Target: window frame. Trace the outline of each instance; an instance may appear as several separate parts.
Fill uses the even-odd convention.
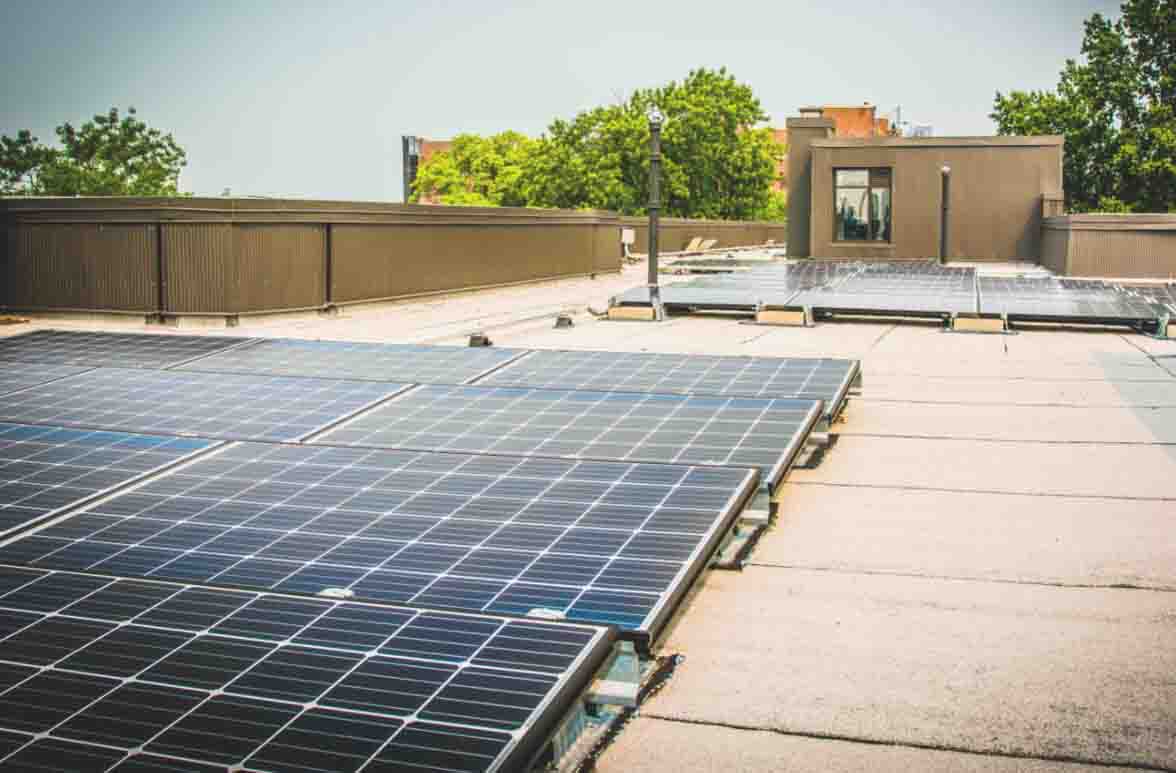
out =
[[[833,230],[832,243],[864,246],[893,246],[893,213],[894,167],[890,165],[876,165],[864,166],[856,165],[854,166],[834,166],[832,170],[832,224]],[[846,239],[838,238],[838,187],[837,178],[839,172],[864,172],[868,175],[864,188],[866,192],[867,212],[866,223],[873,223],[873,210],[874,204],[871,192],[876,186],[870,184],[871,174],[875,171],[886,171],[888,175],[887,191],[891,209],[891,218],[887,239]],[[860,186],[841,186],[847,188],[855,189]]]

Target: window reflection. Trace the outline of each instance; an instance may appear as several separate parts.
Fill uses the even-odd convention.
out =
[[[887,168],[877,169],[839,169],[834,171],[835,241],[872,241],[889,242],[891,238],[891,170]]]

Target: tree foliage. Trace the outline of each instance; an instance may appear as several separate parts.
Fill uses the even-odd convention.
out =
[[[487,137],[465,133],[455,137],[450,148],[434,155],[418,170],[413,200],[418,201],[424,196],[429,196],[447,204],[474,206],[525,206],[526,202],[521,193],[519,181],[535,141],[516,132],[508,131]]]
[[[666,119],[662,135],[663,168],[662,193],[664,213],[671,216],[734,219],[782,218],[782,204],[771,190],[780,151],[769,129],[756,127],[767,118],[751,89],[724,70],[698,69],[681,81],[638,91],[622,102],[585,111],[568,120],[555,119],[541,138],[531,141],[511,131],[485,139],[466,135],[456,138],[452,150],[435,155],[419,169],[415,196],[430,192],[446,203],[606,209],[629,215],[643,214],[649,198],[649,109],[656,104]]]
[[[1082,52],[1085,62],[1066,61],[1056,91],[1013,91],[1006,95],[997,92],[992,116],[1001,134],[1061,134],[1065,136],[1064,181],[1067,204],[1072,211],[1167,211],[1176,209],[1176,0],[1125,0],[1120,18],[1113,22],[1096,13],[1086,21]]]
[[[0,193],[7,195],[178,196],[179,174],[186,161],[186,154],[171,134],[150,127],[138,118],[132,106],[123,116],[116,107],[77,127],[67,122],[55,129],[61,147],[44,146],[29,130],[20,130],[14,137],[0,136]]]

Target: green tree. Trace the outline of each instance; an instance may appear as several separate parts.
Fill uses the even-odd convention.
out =
[[[0,193],[7,195],[178,196],[179,175],[186,162],[186,154],[171,134],[150,127],[138,118],[132,106],[123,116],[116,107],[77,127],[67,122],[55,129],[61,147],[44,146],[27,130],[19,131],[15,137],[0,136]]]
[[[541,138],[532,141],[511,131],[485,138],[467,135],[457,137],[451,150],[434,156],[419,169],[413,200],[428,194],[445,203],[614,210],[627,215],[644,214],[648,199],[649,149],[648,110],[656,104],[667,119],[662,133],[664,213],[671,216],[734,219],[780,218],[783,209],[771,190],[781,149],[773,140],[770,129],[756,127],[767,118],[750,88],[723,70],[698,69],[682,81],[638,91],[620,103],[587,110],[569,120],[555,119]]]
[[[473,206],[526,206],[526,201],[520,189],[520,176],[536,141],[516,132],[508,131],[488,137],[466,134],[456,136],[449,150],[437,153],[419,168],[411,201],[420,201],[422,197],[431,197],[445,204]]]
[[[1096,13],[1086,21],[1082,52],[1085,62],[1066,61],[1056,91],[1013,91],[1006,95],[997,92],[991,116],[1001,134],[1063,134],[1066,140],[1063,174],[1067,205],[1072,211],[1167,211],[1176,209],[1176,0],[1125,0],[1120,18],[1113,22]]]
[[[623,103],[589,110],[568,121],[555,120],[536,148],[536,155],[527,168],[524,186],[531,202],[540,206],[604,208],[631,215],[643,214],[648,200],[649,138],[647,111],[656,104],[666,119],[662,135],[664,211],[666,215],[697,218],[748,219],[763,217],[774,207],[771,191],[780,152],[768,129],[756,126],[768,118],[750,87],[739,82],[725,70],[697,69],[680,82],[672,82],[659,88],[639,90]]]

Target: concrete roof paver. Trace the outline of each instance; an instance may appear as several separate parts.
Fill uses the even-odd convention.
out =
[[[1011,493],[1168,500],[1176,510],[1176,446],[1141,446],[1076,443],[1057,445],[1026,442],[886,437],[841,436],[833,453],[828,454],[816,470],[794,469],[791,480],[797,483]]]
[[[1133,590],[1098,590],[876,576],[853,576],[755,566],[740,573],[714,573],[664,646],[686,657],[666,687],[643,708],[644,715],[790,731],[1077,760],[1176,767],[1176,646],[1176,594]]]
[[[1035,441],[1052,443],[1087,442],[1115,444],[1132,443],[1139,444],[1176,443],[1176,406],[1162,408],[1093,406],[1044,406],[879,402],[872,402],[867,409],[855,410],[851,421],[837,427],[842,436],[875,435]]]
[[[1134,769],[976,754],[888,745],[864,744],[835,740],[784,735],[770,731],[756,731],[638,717],[623,729],[624,743],[611,746],[599,760],[596,770],[600,773],[659,773],[674,770],[696,773],[762,773],[766,771],[820,771],[824,773],[848,773],[860,771],[879,773],[908,773],[912,771],[933,770],[945,773],[1112,773]]]
[[[925,402],[953,404],[1095,406],[1176,406],[1176,380],[1110,381],[1097,379],[1083,380],[1051,380],[982,378],[878,375],[866,374],[860,404],[879,401],[920,403]]]
[[[823,568],[838,571],[879,572],[1084,585],[1129,585],[1176,590],[1176,516],[1172,502],[1114,500],[868,488],[785,485],[776,526],[762,538],[751,557],[752,563]]]

